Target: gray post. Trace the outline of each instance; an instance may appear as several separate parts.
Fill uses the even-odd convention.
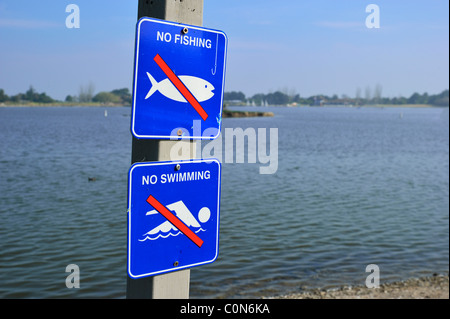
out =
[[[176,299],[189,299],[190,270],[188,269],[161,275],[137,279],[132,279],[127,275],[127,298]],[[194,25],[202,26],[203,10],[203,0],[139,0],[138,9],[138,19],[145,16]],[[191,159],[195,158],[196,150],[196,141],[147,140],[137,139],[133,137],[132,144],[132,163],[148,161],[164,161],[171,160],[170,155],[171,148],[177,143],[188,143],[190,147],[190,154],[182,154],[182,157],[177,157],[177,159]]]

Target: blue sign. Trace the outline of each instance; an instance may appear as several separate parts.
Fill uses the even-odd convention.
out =
[[[220,132],[225,72],[225,65],[227,46],[227,36],[222,32],[205,28],[144,17],[137,23],[131,128],[132,134],[137,138],[152,139],[168,139],[172,138],[191,139],[215,139]]]
[[[205,160],[197,160],[166,162],[136,163],[130,168],[129,175],[128,200],[128,273],[130,277],[135,278],[146,277],[206,264],[215,261],[218,255],[219,237],[219,216],[221,165],[215,158]]]

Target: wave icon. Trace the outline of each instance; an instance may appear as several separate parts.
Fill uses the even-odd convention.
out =
[[[175,234],[170,232],[166,235],[162,235],[164,234],[160,233],[155,237],[150,237],[149,235],[143,234],[146,235],[144,239],[139,239],[140,242],[143,242],[147,240],[155,240],[161,238],[169,238],[167,237],[172,236],[174,237],[179,235],[183,233],[179,231]],[[205,229],[201,228],[193,232],[198,233],[201,231],[203,232],[206,231]]]
[[[198,221],[182,201],[177,201],[177,202],[167,205],[168,209],[175,213],[175,214],[186,226],[190,227],[195,228],[194,232],[197,233],[201,231],[206,231],[206,229],[203,229],[200,223],[206,223],[210,218],[211,214],[209,208],[205,207],[201,208],[198,214]],[[183,233],[180,230],[167,220],[159,225],[155,227],[143,235],[144,239],[139,239],[139,241],[143,242],[147,240],[156,240],[160,238],[167,238],[171,236],[177,236]],[[159,212],[155,210],[152,210],[146,213],[146,216],[150,215],[159,214]]]

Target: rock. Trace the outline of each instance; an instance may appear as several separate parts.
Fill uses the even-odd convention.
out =
[[[240,111],[236,111],[224,110],[222,116],[222,118],[229,118],[248,117],[273,117],[275,113],[271,112],[260,112]]]
[[[280,298],[291,299],[350,299],[354,298],[363,299],[437,299],[449,299],[449,279],[448,275],[433,274],[431,277],[412,278],[402,281],[394,282],[383,284],[378,288],[374,288],[370,289],[364,286],[357,286],[351,287],[345,286],[338,289],[321,290],[317,288],[290,295],[283,296]]]

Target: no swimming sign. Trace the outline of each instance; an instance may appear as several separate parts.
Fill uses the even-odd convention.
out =
[[[128,226],[128,272],[131,278],[145,277],[206,264],[215,261],[218,255],[219,237],[219,220],[221,167],[219,162],[215,159],[172,162],[160,162],[138,163],[134,164],[129,171]]]

